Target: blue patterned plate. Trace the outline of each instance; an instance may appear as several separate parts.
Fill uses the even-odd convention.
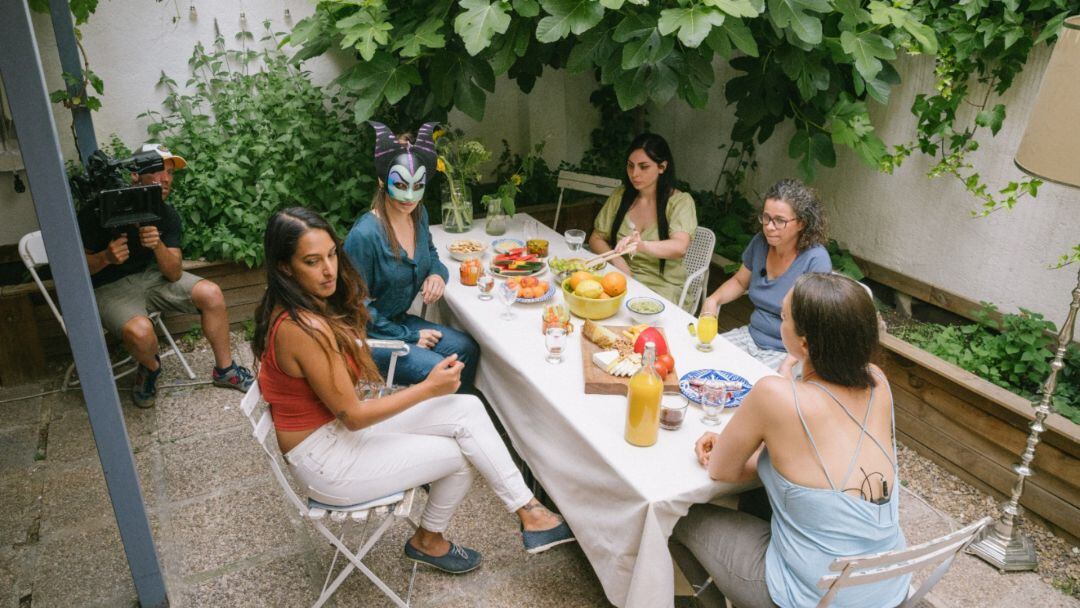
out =
[[[691,380],[700,379],[704,381],[736,381],[742,383],[742,388],[736,391],[726,407],[730,408],[737,407],[752,388],[751,384],[743,377],[733,373],[721,370],[701,369],[686,373],[679,381],[679,387],[682,394],[690,401],[700,404],[701,396],[697,389],[690,384]]]
[[[518,297],[516,300],[517,303],[536,303],[543,302],[550,299],[555,292],[555,285],[554,281],[549,281],[549,286],[547,291],[541,296],[537,298],[522,298]]]

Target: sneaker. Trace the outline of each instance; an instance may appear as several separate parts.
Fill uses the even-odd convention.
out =
[[[252,372],[245,367],[238,365],[233,361],[230,366],[224,369],[214,368],[212,375],[213,385],[221,387],[230,388],[246,393],[253,383],[254,379]]]
[[[431,556],[415,548],[407,541],[404,548],[405,556],[412,561],[430,566],[451,574],[462,574],[473,570],[481,565],[482,557],[480,553],[474,550],[452,543],[449,551],[443,556]]]
[[[154,406],[156,402],[156,382],[162,370],[160,362],[160,358],[158,358],[158,369],[153,371],[141,364],[138,365],[132,390],[132,398],[134,405],[140,408],[149,408]]]
[[[571,530],[564,520],[557,526],[548,530],[532,531],[522,529],[522,537],[524,546],[527,552],[531,554],[538,554],[558,545],[575,541],[576,540]]]

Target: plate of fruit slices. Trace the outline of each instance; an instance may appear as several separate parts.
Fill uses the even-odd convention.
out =
[[[522,303],[537,303],[547,301],[553,297],[555,290],[555,283],[551,282],[539,280],[534,277],[508,278],[508,283],[518,286],[518,296],[515,302]]]
[[[746,379],[741,376],[728,371],[711,369],[699,369],[683,375],[679,382],[680,391],[687,399],[700,405],[701,397],[700,389],[709,381],[721,383],[730,388],[732,394],[725,407],[732,408],[739,406],[745,396],[749,393],[752,386]]]
[[[525,247],[518,247],[493,257],[491,263],[490,268],[493,275],[501,277],[517,277],[534,276],[545,271],[547,267],[546,263],[537,256],[529,253]]]

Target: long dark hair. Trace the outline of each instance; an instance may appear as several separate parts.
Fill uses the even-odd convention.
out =
[[[851,388],[867,388],[874,384],[869,366],[877,352],[879,333],[877,313],[871,298],[862,285],[843,275],[820,273],[805,273],[797,279],[792,291],[791,310],[796,333],[807,340],[808,357],[817,375],[827,381]]]
[[[658,164],[667,163],[664,170],[659,176],[656,195],[656,208],[659,239],[666,240],[669,236],[669,225],[667,215],[667,204],[676,182],[675,162],[668,143],[662,136],[647,132],[639,135],[632,141],[626,153],[627,158],[636,150],[643,150],[650,159]],[[618,231],[630,207],[639,194],[631,182],[628,174],[624,173],[622,179],[624,187],[619,207],[616,212],[609,237],[609,246],[614,248],[618,241]],[[666,259],[659,259],[660,274],[663,275]]]
[[[353,383],[361,379],[378,382],[380,375],[367,346],[357,344],[357,338],[366,338],[366,325],[370,316],[363,303],[369,294],[360,276],[343,253],[342,243],[330,225],[318,213],[303,207],[293,207],[273,213],[268,222],[264,237],[265,267],[267,289],[255,313],[256,326],[251,345],[257,361],[270,347],[268,341],[270,330],[275,320],[273,314],[276,309],[282,310],[306,333],[318,342],[324,350],[330,365],[332,353],[336,350],[348,354],[360,369],[347,365]],[[330,236],[338,251],[338,268],[335,292],[325,300],[308,294],[283,268],[289,265],[301,237],[310,230],[322,230]],[[331,330],[336,348],[325,337],[299,318],[302,312],[312,314],[325,321]]]

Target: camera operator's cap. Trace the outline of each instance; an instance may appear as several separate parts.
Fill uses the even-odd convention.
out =
[[[184,158],[174,154],[170,151],[163,144],[157,143],[148,143],[141,146],[140,153],[155,152],[161,156],[163,160],[171,160],[174,170],[184,169],[188,164]]]

